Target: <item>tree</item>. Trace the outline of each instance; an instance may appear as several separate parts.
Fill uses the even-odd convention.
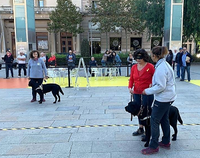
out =
[[[81,55],[84,57],[89,57],[90,55],[90,48],[89,43],[87,39],[83,39],[81,45]]]
[[[144,28],[144,24],[140,19],[140,12],[137,12],[135,2],[135,0],[128,1],[124,0],[117,0],[116,2],[115,0],[118,9],[116,11],[117,16],[114,17],[115,25],[118,27],[122,27],[120,28],[124,29],[126,37],[126,53],[127,51],[127,35],[128,31],[130,33],[136,32],[134,33],[139,33],[144,31],[145,27]]]
[[[97,23],[101,23],[100,24],[97,30],[98,30],[103,33],[106,33],[106,49],[108,49],[108,32],[116,30],[115,29],[115,28],[113,20],[114,16],[117,16],[113,14],[115,10],[116,8],[117,10],[115,3],[113,3],[113,0],[98,0],[97,3],[98,7],[96,8],[92,7],[90,11],[93,15],[93,17],[91,21],[92,22],[93,22],[95,26]]]
[[[194,39],[195,43],[199,43],[197,42],[200,41],[200,0],[195,0],[189,1],[191,0],[185,0],[184,3],[184,13],[183,26],[183,31],[184,39],[186,40],[190,39]]]
[[[79,8],[74,5],[71,1],[72,0],[57,0],[57,5],[55,11],[52,11],[50,15],[50,23],[49,21],[47,30],[56,34],[57,33],[62,31],[72,33],[73,36],[75,36],[78,34],[83,32],[83,28],[80,25],[82,21],[83,20],[82,15],[79,11]],[[66,37],[67,39],[67,36]]]
[[[145,22],[145,25],[148,30],[149,34],[149,38],[151,34],[152,35],[159,36],[163,36],[164,20],[164,13],[165,1],[163,0],[136,0],[137,10],[138,11],[142,11],[141,17],[141,20]],[[199,13],[200,7],[200,0],[184,0],[184,6],[183,25],[183,41],[188,41],[186,40],[194,39],[195,43],[197,43],[200,39],[200,11]]]
[[[158,36],[163,36],[164,20],[164,16],[165,0],[133,0],[131,1],[135,1],[136,6],[135,8],[137,12],[141,12],[140,17],[141,21],[143,21],[148,31],[148,36],[150,37],[151,35]]]

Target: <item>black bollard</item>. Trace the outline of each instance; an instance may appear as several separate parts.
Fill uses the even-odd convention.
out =
[[[64,87],[67,88],[72,88],[74,87],[69,85],[72,84],[70,82],[70,67],[68,67],[68,87]]]

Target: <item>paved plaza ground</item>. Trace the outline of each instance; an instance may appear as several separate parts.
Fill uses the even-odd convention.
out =
[[[30,104],[31,96],[31,89],[28,88],[0,89],[0,157],[3,158],[89,158],[138,158],[147,157],[140,152],[143,148],[144,142],[141,142],[139,136],[133,138],[132,133],[138,128],[137,123],[137,118],[134,118],[132,122],[130,120],[130,115],[124,111],[124,108],[130,100],[130,96],[127,87],[121,85],[113,87],[92,87],[88,90],[83,87],[78,90],[74,88],[63,88],[65,95],[61,97],[61,102],[56,104],[51,103],[54,101],[52,94],[45,95],[46,102],[39,104],[36,102]],[[176,85],[178,97],[174,103],[179,109],[184,125],[178,125],[178,136],[177,141],[173,142],[170,150],[160,149],[159,153],[148,157],[179,158],[199,158],[200,146],[200,94],[200,86],[192,84],[194,80],[200,80],[200,65],[193,65],[191,68],[191,83],[178,81],[178,78]],[[4,78],[5,70],[0,70],[0,78]],[[113,125],[111,126],[104,126],[98,127],[101,125]],[[171,128],[171,134],[174,132]]]

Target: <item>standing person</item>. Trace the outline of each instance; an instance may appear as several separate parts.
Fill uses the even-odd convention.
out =
[[[119,69],[119,74],[121,77],[121,60],[119,56],[116,52],[113,51],[113,55],[115,63],[115,64]]]
[[[170,148],[170,135],[169,114],[169,110],[171,105],[176,98],[174,73],[172,67],[167,63],[165,59],[165,55],[167,54],[167,48],[165,47],[159,46],[153,48],[151,53],[151,57],[154,62],[156,62],[155,68],[155,72],[153,76],[152,85],[152,87],[145,89],[142,93],[147,95],[151,95],[154,94],[155,99],[152,110],[151,119],[150,118],[151,126],[151,139],[149,147],[141,151],[143,155],[148,155],[156,153],[160,150],[158,146],[165,148]],[[161,126],[163,133],[162,141],[158,143],[159,137],[159,124],[161,124]]]
[[[106,66],[108,53],[109,53],[108,50],[103,54],[101,62],[103,68],[104,67]]]
[[[128,67],[127,72],[128,70],[127,75],[128,77],[130,70],[133,65],[137,63],[134,59],[132,53],[129,53],[129,56],[127,58],[127,62],[128,66],[127,64]]]
[[[134,58],[137,62],[137,64],[133,65],[131,69],[130,79],[129,80],[129,84],[128,89],[129,87],[129,92],[134,95],[133,96],[134,100],[139,104],[137,105],[149,106],[149,108],[151,107],[153,100],[153,95],[148,95],[150,96],[144,95],[142,95],[143,90],[151,86],[152,82],[152,78],[154,73],[154,67],[152,64],[148,63],[149,61],[149,56],[147,52],[143,49],[138,49],[134,54]],[[138,118],[139,122],[139,129],[131,134],[134,136],[142,135],[144,132],[143,126],[142,126],[140,121]]]
[[[18,71],[18,77],[21,77],[21,70],[22,68],[24,72],[24,76],[25,78],[27,73],[26,70],[26,57],[22,51],[20,51],[18,56],[17,57],[19,70]]]
[[[45,52],[41,52],[40,57],[44,62],[46,66],[47,69],[48,67],[48,55],[47,57]]]
[[[11,72],[11,76],[14,77],[13,72],[13,68],[12,67],[14,59],[14,58],[11,53],[10,50],[7,50],[6,54],[3,59],[5,63],[6,69],[6,78],[4,79],[9,79],[9,68]]]
[[[190,66],[193,59],[192,58],[191,54],[188,52],[186,47],[183,47],[183,52],[181,54],[181,60],[180,64],[181,68],[181,77],[180,81],[184,81],[185,77],[185,69],[187,72],[187,78],[189,83],[191,79],[190,76]]]
[[[30,52],[30,59],[28,63],[28,67],[27,70],[28,74],[28,78],[30,79],[32,83],[36,84],[36,83],[40,85],[43,83],[43,79],[45,78],[45,79],[49,78],[47,76],[47,72],[45,64],[43,60],[41,59],[40,58],[40,53],[36,50],[32,50],[34,51]],[[32,98],[31,102],[35,102],[36,100],[36,93],[35,88],[38,88],[33,86],[32,89]],[[45,101],[44,97],[43,99],[43,103]]]
[[[175,47],[173,54],[172,67],[174,71],[175,68],[175,61],[177,53],[177,49]]]
[[[69,50],[69,53],[68,53],[66,58],[68,66],[68,67],[71,71],[74,67],[75,68],[76,57],[74,53],[72,53],[72,50]]]
[[[179,52],[177,54],[175,59],[177,70],[177,77],[175,77],[180,79],[181,65],[180,67],[181,63],[181,60],[182,48],[179,48]]]
[[[169,50],[169,52],[166,58],[166,61],[172,66],[173,57],[173,53],[172,50]]]
[[[109,50],[107,56],[107,66],[112,66],[113,62],[113,51],[111,50]]]

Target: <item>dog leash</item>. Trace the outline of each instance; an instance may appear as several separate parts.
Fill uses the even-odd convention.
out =
[[[133,100],[133,94],[131,94],[131,103]],[[131,113],[131,122],[133,119],[133,115]]]

